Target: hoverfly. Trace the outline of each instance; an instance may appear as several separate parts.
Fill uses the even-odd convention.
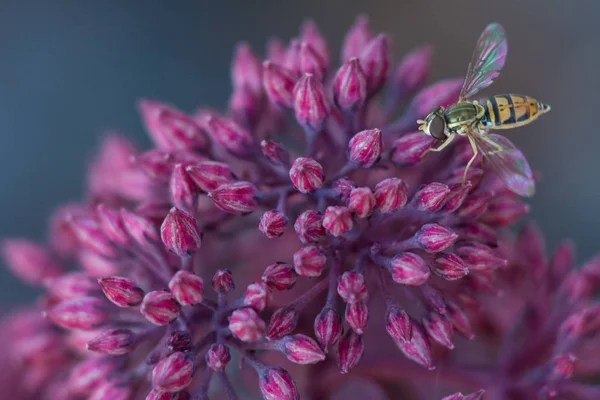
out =
[[[438,107],[433,109],[424,120],[418,120],[420,130],[444,143],[429,151],[440,151],[447,147],[456,136],[467,136],[474,153],[466,166],[463,178],[464,183],[469,168],[480,152],[491,165],[499,177],[511,191],[522,196],[533,196],[535,189],[535,185],[530,168],[523,154],[505,137],[491,133],[489,129],[509,129],[528,124],[550,110],[550,106],[540,102],[532,97],[514,94],[494,95],[484,101],[468,100],[482,89],[492,84],[504,65],[507,53],[507,44],[503,28],[497,23],[489,24],[480,36],[468,67],[467,73],[457,103],[446,108]]]

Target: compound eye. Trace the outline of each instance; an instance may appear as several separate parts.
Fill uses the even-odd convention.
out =
[[[435,116],[429,124],[429,132],[431,136],[438,140],[445,140],[447,137],[445,133],[446,124],[444,118],[440,116]]]

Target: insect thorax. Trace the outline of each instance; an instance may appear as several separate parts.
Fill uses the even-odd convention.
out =
[[[465,134],[467,129],[477,123],[485,111],[482,106],[474,102],[459,102],[447,108],[445,114],[448,131],[460,134]]]

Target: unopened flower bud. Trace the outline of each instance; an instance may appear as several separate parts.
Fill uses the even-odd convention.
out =
[[[361,301],[353,303],[346,303],[345,318],[346,320],[354,332],[358,334],[363,334],[364,330],[367,326],[369,313],[368,307],[364,301]]]
[[[159,362],[152,370],[152,385],[154,389],[171,393],[180,391],[189,386],[192,380],[194,371],[194,364],[193,359],[188,357],[183,352],[175,352]]]
[[[334,309],[326,306],[319,314],[314,321],[314,327],[315,335],[325,352],[337,342],[341,336],[342,332],[342,322],[340,317]]]
[[[276,340],[288,335],[295,329],[298,321],[299,315],[298,311],[293,307],[284,307],[275,311],[270,320],[269,323],[266,336],[268,340]]]
[[[323,167],[318,162],[311,158],[300,157],[294,161],[289,173],[290,178],[295,187],[302,193],[309,193],[321,187],[324,181],[324,176]]]
[[[16,275],[25,282],[30,284],[37,285],[50,281],[62,274],[62,268],[58,262],[49,250],[40,245],[30,241],[22,239],[12,239],[3,241],[1,251],[6,264],[11,270]]]
[[[371,190],[367,187],[353,188],[348,199],[348,208],[353,212],[360,218],[365,218],[371,214],[376,205],[376,200],[374,195]]]
[[[215,190],[221,186],[221,185],[233,182],[233,175],[228,165],[224,163],[212,161],[204,161],[202,162],[186,166],[186,171],[191,179],[193,180],[196,186],[205,192],[210,192]]]
[[[299,72],[303,74],[313,74],[317,80],[322,81],[325,75],[327,67],[326,61],[321,56],[309,43],[305,42],[300,42],[299,61],[299,65],[300,69]]]
[[[245,293],[244,300],[245,305],[253,308],[259,312],[264,310],[268,306],[271,294],[270,290],[267,284],[263,282],[259,282],[257,283],[253,283],[248,286]]]
[[[354,303],[367,300],[368,294],[367,288],[363,274],[355,271],[347,271],[342,274],[338,283],[337,290],[338,293],[346,303]]]
[[[352,112],[361,107],[362,107],[367,96],[367,81],[364,73],[357,58],[352,58],[341,67],[335,75],[333,88],[334,92],[334,100],[337,106],[344,112]]]
[[[107,258],[111,258],[115,257],[119,254],[117,250],[105,234],[96,221],[90,218],[79,218],[71,220],[71,225],[74,233],[80,242],[81,246],[99,255]]]
[[[459,183],[449,186],[450,192],[447,196],[444,206],[444,210],[449,213],[454,212],[460,208],[469,194],[473,187],[472,182],[468,181],[463,184]]]
[[[469,242],[467,243],[463,243],[456,248],[456,252],[462,259],[470,270],[485,271],[496,269],[507,265],[507,260],[500,258],[489,246],[475,242]]]
[[[202,235],[195,219],[192,215],[182,210],[173,207],[169,212],[161,226],[160,232],[163,243],[168,250],[181,257],[188,256],[194,253],[200,248],[202,240]]]
[[[445,397],[441,400],[482,400],[485,392],[486,391],[482,389],[480,390],[467,395],[463,395],[463,394],[459,392]]]
[[[389,69],[389,60],[388,39],[384,34],[379,34],[368,43],[361,52],[359,59],[367,81],[367,89],[370,96],[376,94],[382,87],[388,77]]]
[[[177,352],[185,352],[190,350],[192,345],[192,338],[190,333],[186,331],[181,331],[177,330],[179,331],[174,331],[169,334],[167,341],[167,346],[170,351]]]
[[[147,320],[156,325],[166,325],[178,318],[180,311],[180,307],[173,295],[169,292],[164,290],[150,291],[144,297],[140,310],[141,312]]]
[[[229,318],[229,329],[235,337],[244,342],[252,342],[261,339],[265,333],[265,323],[256,312],[253,308],[245,307],[234,311]]]
[[[240,181],[222,185],[212,192],[209,193],[209,196],[217,207],[224,211],[232,214],[241,215],[248,214],[254,211],[258,206],[255,198],[257,194],[257,190],[255,186],[249,182]]]
[[[424,88],[415,96],[409,108],[409,113],[420,118],[426,115],[435,107],[440,106],[445,107],[456,102],[463,84],[463,78],[458,79],[449,79],[440,81]]]
[[[464,336],[468,339],[473,339],[474,335],[468,318],[465,312],[455,303],[451,301],[446,301],[446,309],[447,311],[446,316],[451,322],[455,330],[459,333]]]
[[[423,47],[414,50],[404,56],[394,73],[394,89],[398,91],[400,95],[406,96],[414,93],[423,86],[429,77],[432,52],[431,47]]]
[[[332,188],[337,194],[342,201],[346,201],[349,197],[351,192],[356,186],[354,182],[347,178],[342,178],[337,180],[333,183]]]
[[[295,384],[288,372],[281,368],[277,367],[269,367],[259,373],[259,385],[262,395],[265,400],[299,400],[300,396]]]
[[[281,143],[271,140],[262,140],[260,145],[263,155],[271,162],[276,165],[289,165],[290,161],[290,157],[288,151],[283,147]]]
[[[253,143],[253,139],[249,131],[231,119],[215,116],[206,116],[205,121],[208,131],[213,139],[222,147],[229,152],[235,155],[241,156],[245,156],[248,152]]]
[[[291,39],[290,43],[285,52],[285,56],[283,62],[283,66],[289,71],[293,73],[295,77],[300,77],[300,41],[296,39]]]
[[[362,335],[359,335],[353,331],[351,331],[338,341],[338,365],[342,374],[348,373],[360,360],[364,351],[364,344]]]
[[[114,277],[99,278],[98,282],[102,291],[108,299],[114,304],[120,307],[124,308],[138,305],[142,302],[144,295],[144,291],[140,288],[136,286],[135,282],[128,278],[123,277],[113,276]]]
[[[132,393],[132,388],[121,381],[117,378],[112,380],[106,381],[102,383],[94,390],[90,393],[87,393],[88,397],[87,396],[88,400],[103,400],[107,399],[116,400],[128,400]]]
[[[169,188],[172,201],[175,206],[188,212],[194,212],[196,207],[197,193],[196,186],[182,164],[176,164],[173,170],[170,181]]]
[[[389,306],[386,315],[386,331],[396,342],[403,343],[409,343],[412,339],[413,322],[406,312],[394,306]]]
[[[129,329],[119,328],[121,329],[113,329],[104,332],[87,343],[87,349],[92,351],[115,356],[126,354],[132,351],[135,344],[135,334]]]
[[[392,259],[389,268],[392,275],[392,278],[395,282],[406,285],[417,286],[424,284],[428,279],[430,275],[429,267],[423,258],[414,253],[406,252],[397,255]]]
[[[406,204],[408,197],[408,189],[405,183],[400,178],[387,178],[378,183],[375,187],[374,194],[376,200],[377,208],[383,213],[391,213],[396,211]]]
[[[48,291],[57,298],[62,300],[66,300],[95,294],[98,290],[97,282],[86,272],[69,272],[53,280],[51,285],[49,286]]]
[[[224,371],[227,365],[231,359],[230,352],[228,347],[222,344],[213,344],[207,352],[206,355],[206,362],[208,367],[215,371]]]
[[[324,360],[326,356],[315,340],[303,334],[297,334],[295,335],[287,336],[281,339],[281,344],[282,350],[289,360],[298,364],[314,364]]]
[[[285,231],[288,218],[280,211],[275,210],[271,210],[264,213],[261,217],[259,224],[259,229],[266,237],[270,239],[281,236]]]
[[[326,230],[333,236],[338,237],[342,235],[352,229],[353,225],[353,221],[351,213],[349,209],[345,207],[341,206],[329,206],[325,211],[323,221],[323,225]]]
[[[67,385],[71,393],[75,394],[84,395],[88,394],[95,389],[108,380],[111,375],[114,374],[117,369],[115,363],[102,357],[92,357],[84,360],[75,365],[71,368],[69,377],[67,383]]]
[[[325,237],[325,229],[323,226],[323,217],[321,213],[313,210],[307,210],[298,216],[294,225],[295,232],[302,243],[306,244],[317,243],[321,238]]]
[[[297,280],[298,276],[291,265],[279,262],[267,266],[262,276],[262,280],[270,287],[276,290],[287,290],[293,287]]]
[[[124,226],[120,213],[116,210],[107,207],[102,204],[99,204],[96,209],[96,214],[101,228],[108,239],[117,245],[124,247],[131,245],[131,239]]]
[[[435,259],[432,268],[434,273],[444,279],[449,280],[455,280],[460,279],[469,274],[469,269],[458,255],[451,253],[447,254],[441,252]]]
[[[299,124],[312,133],[316,133],[320,131],[324,124],[330,112],[330,106],[323,86],[317,77],[311,74],[304,74],[296,84],[293,90],[293,106],[296,118]]]
[[[168,285],[171,292],[179,304],[184,305],[195,305],[201,303],[203,299],[204,289],[203,279],[189,271],[178,271],[172,277]]]
[[[293,258],[295,272],[299,275],[309,277],[313,277],[320,276],[327,260],[326,256],[315,246],[310,245],[302,248],[295,252]]]
[[[234,285],[233,277],[231,271],[224,269],[226,270],[218,270],[213,277],[212,284],[213,289],[218,293],[222,293],[224,294],[229,292],[235,288],[235,283]]]
[[[458,238],[458,235],[447,227],[436,224],[426,224],[421,227],[421,229],[413,236],[418,246],[429,253],[435,253],[443,251],[453,246]]]
[[[359,132],[350,139],[348,146],[348,160],[365,168],[369,168],[379,160],[381,156],[383,148],[383,143],[381,131],[378,129],[370,129]]]
[[[470,194],[465,200],[460,208],[457,212],[458,216],[465,218],[477,219],[484,214],[487,210],[490,202],[492,198],[492,193],[482,193],[480,194]]]
[[[529,212],[529,206],[514,198],[504,196],[493,200],[489,206],[486,213],[483,216],[482,220],[487,223],[494,226],[506,227],[512,225]]]
[[[108,321],[110,315],[106,309],[106,305],[102,300],[92,297],[83,297],[64,301],[54,306],[47,311],[46,315],[51,321],[60,326],[67,329],[73,329],[90,330],[99,327]]]
[[[424,186],[414,195],[413,200],[417,209],[421,211],[432,212],[438,211],[444,206],[446,198],[450,192],[450,188],[446,185],[441,183],[431,183]]]
[[[296,78],[293,72],[268,60],[263,62],[263,86],[268,97],[271,102],[285,108],[292,108],[293,104],[293,89],[296,82]]]
[[[327,42],[319,30],[315,22],[309,19],[302,24],[301,31],[300,39],[305,42],[309,44],[319,55],[325,62],[326,66],[329,64],[330,58],[329,48]]]
[[[425,152],[433,147],[437,141],[437,140],[432,137],[421,132],[414,133],[409,133],[402,136],[393,143],[393,146],[391,160],[399,167],[408,167],[416,164],[422,159]]]
[[[346,35],[344,41],[342,48],[342,60],[346,61],[354,57],[358,57],[366,46],[371,40],[373,36],[367,17],[361,15],[356,20]]]
[[[437,342],[450,349],[454,349],[454,345],[452,341],[453,328],[451,322],[445,317],[435,312],[431,312],[426,316],[424,317],[422,323],[429,336]]]
[[[412,360],[430,370],[436,369],[433,364],[431,348],[427,336],[419,325],[413,323],[412,330],[412,336],[410,341],[405,342],[399,341],[395,341],[396,344],[406,357]]]

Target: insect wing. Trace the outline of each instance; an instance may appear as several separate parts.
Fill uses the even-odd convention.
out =
[[[492,23],[487,26],[479,38],[468,68],[467,73],[460,95],[460,99],[463,100],[472,97],[480,90],[490,85],[499,74],[504,65],[507,54],[507,45],[504,30],[500,24]]]
[[[520,150],[516,148],[512,142],[503,136],[495,134],[489,134],[485,132],[474,131],[470,136],[475,142],[478,148],[482,153],[485,158],[491,165],[499,177],[510,190],[519,195],[525,197],[531,197],[535,192],[535,184],[530,167],[525,157]]]

